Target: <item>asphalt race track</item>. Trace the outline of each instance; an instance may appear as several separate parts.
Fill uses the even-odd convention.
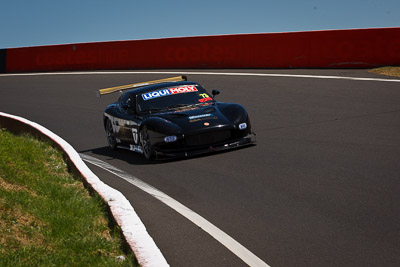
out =
[[[117,99],[118,93],[95,98],[96,89],[175,76],[170,74],[98,74],[12,76],[0,75],[0,111],[23,117],[43,125],[70,143],[77,151],[100,159],[148,183],[196,212],[221,229],[271,266],[400,266],[400,82],[275,76],[236,76],[187,74],[189,80],[197,81],[209,90],[218,89],[222,92],[216,100],[243,104],[250,114],[253,127],[257,134],[257,146],[194,158],[161,162],[146,162],[140,155],[127,151],[112,152],[108,149],[102,122],[102,113],[106,106]],[[247,266],[244,262],[197,226],[146,193],[98,167],[88,165],[103,181],[122,192],[130,201],[171,266]],[[232,72],[359,77],[393,79],[369,73],[365,70],[218,70],[214,72]]]

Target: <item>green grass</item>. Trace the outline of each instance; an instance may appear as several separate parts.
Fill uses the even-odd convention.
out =
[[[400,77],[400,67],[379,67],[381,68],[376,68],[369,71],[375,73],[376,73],[388,76],[396,77]]]
[[[91,196],[83,186],[82,181],[76,179],[69,173],[61,153],[48,144],[37,140],[29,136],[16,136],[0,129],[0,266],[135,266],[135,256],[124,251],[122,238],[119,228],[111,225],[108,219],[105,205],[99,196]],[[122,256],[126,259],[121,261],[117,256]]]

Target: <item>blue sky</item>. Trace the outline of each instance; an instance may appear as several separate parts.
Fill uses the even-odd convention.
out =
[[[149,0],[145,1],[131,0],[70,0],[66,1],[56,0],[2,0],[0,12],[0,48],[6,48],[58,44],[158,38],[245,33],[284,32],[336,29],[371,28],[380,27],[400,27],[400,0],[279,0],[275,1],[263,0],[248,0],[244,1],[232,0],[200,0],[196,1],[186,0]]]

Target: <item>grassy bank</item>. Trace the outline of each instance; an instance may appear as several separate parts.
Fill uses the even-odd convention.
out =
[[[123,242],[119,231],[116,227],[110,228],[104,204],[99,197],[90,195],[79,180],[75,179],[68,171],[60,152],[56,150],[46,143],[41,142],[29,136],[16,136],[0,129],[0,266],[134,266],[134,255],[125,253],[122,248]]]
[[[381,68],[376,68],[369,71],[375,73],[376,73],[388,76],[396,77],[400,77],[400,67],[379,67]]]

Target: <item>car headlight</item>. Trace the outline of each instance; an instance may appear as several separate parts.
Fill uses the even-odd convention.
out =
[[[166,143],[175,142],[177,140],[177,136],[166,136],[164,139],[164,140]]]
[[[247,127],[247,123],[242,123],[240,124],[239,125],[239,129],[242,130],[246,129]]]

